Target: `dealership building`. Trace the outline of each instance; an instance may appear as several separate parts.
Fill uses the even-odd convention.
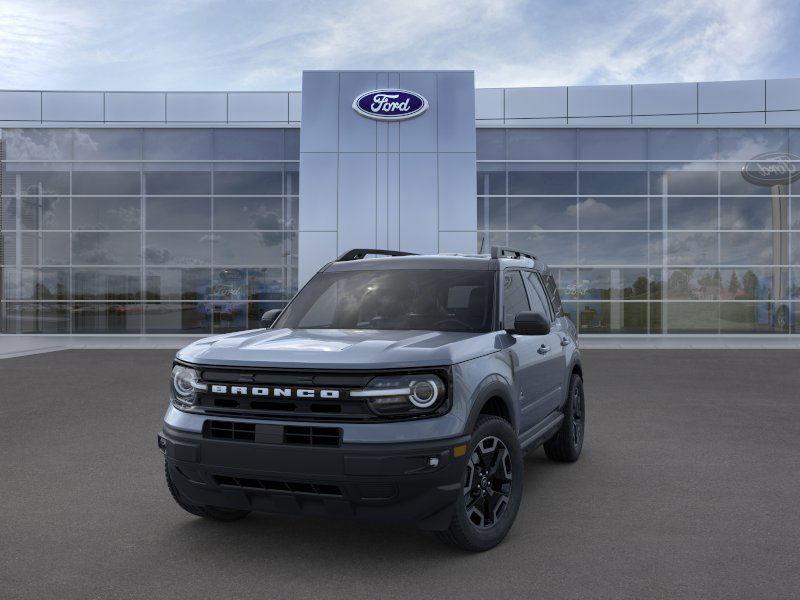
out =
[[[800,79],[628,85],[475,89],[472,71],[306,71],[299,91],[225,92],[0,91],[0,334],[210,334],[256,327],[264,310],[283,306],[319,267],[351,248],[384,248],[424,253],[488,251],[491,245],[513,246],[532,252],[553,267],[565,306],[582,333],[648,336],[745,334],[800,337],[800,179]],[[357,100],[379,92],[398,99],[395,114],[382,114]],[[421,103],[403,115],[406,95]]]

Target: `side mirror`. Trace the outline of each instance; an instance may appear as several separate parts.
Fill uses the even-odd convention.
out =
[[[283,309],[273,309],[268,311],[264,312],[261,318],[261,326],[264,328],[270,328],[275,321],[281,313]]]
[[[515,318],[514,328],[511,333],[523,335],[545,335],[549,333],[551,329],[551,324],[548,318],[537,312],[528,311],[518,312]]]

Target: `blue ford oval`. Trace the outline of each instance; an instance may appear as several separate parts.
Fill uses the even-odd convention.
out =
[[[406,90],[394,89],[382,89],[365,92],[355,99],[352,106],[355,111],[366,117],[379,120],[391,121],[407,119],[422,114],[428,107],[428,102],[423,96]]]

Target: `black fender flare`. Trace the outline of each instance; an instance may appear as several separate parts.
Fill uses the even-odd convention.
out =
[[[494,374],[489,376],[478,385],[466,423],[464,433],[471,433],[474,429],[481,412],[488,401],[492,398],[498,397],[503,403],[510,420],[512,428],[517,431],[518,412],[513,401],[513,391],[508,381],[500,375]]]

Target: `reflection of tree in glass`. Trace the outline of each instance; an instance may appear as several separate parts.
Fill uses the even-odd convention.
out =
[[[741,285],[738,277],[735,271],[733,271],[728,286],[728,291],[732,297],[735,297],[741,289]]]
[[[749,269],[744,275],[742,280],[743,284],[743,294],[746,299],[756,299],[758,294],[759,281],[757,276]]]
[[[648,281],[646,277],[640,275],[634,282],[632,288],[631,298],[636,299],[646,299],[647,295]]]

